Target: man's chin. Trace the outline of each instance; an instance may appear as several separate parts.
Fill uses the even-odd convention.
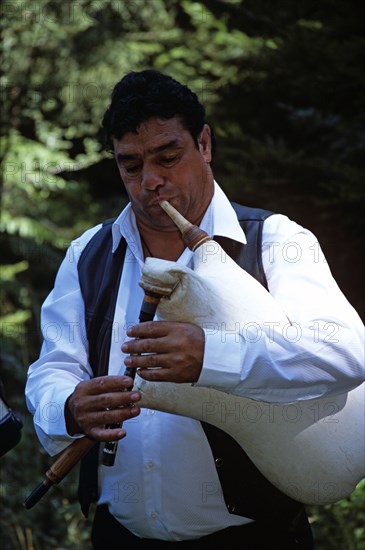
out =
[[[163,231],[176,231],[177,227],[167,214],[164,212],[160,206],[156,206],[158,207],[153,207],[148,209],[148,216],[145,212],[142,219],[142,223],[149,226],[153,229]]]

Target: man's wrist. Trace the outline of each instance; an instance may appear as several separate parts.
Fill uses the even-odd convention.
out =
[[[81,428],[73,416],[70,409],[69,402],[69,401],[72,396],[69,396],[66,401],[65,403],[64,410],[65,422],[67,433],[71,436],[82,434],[83,432]]]

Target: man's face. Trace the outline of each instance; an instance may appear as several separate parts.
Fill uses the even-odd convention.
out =
[[[210,129],[206,124],[198,137],[199,149],[197,149],[190,133],[185,129],[178,117],[166,120],[154,117],[139,125],[136,133],[127,133],[120,140],[114,139],[114,151],[119,170],[138,222],[147,227],[162,230],[176,230],[170,219],[159,205],[159,200],[167,200],[185,217],[194,224],[199,223],[213,195],[213,176],[210,168],[211,150]]]

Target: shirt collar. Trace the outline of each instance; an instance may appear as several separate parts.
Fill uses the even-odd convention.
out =
[[[217,182],[214,182],[214,195],[210,206],[212,209],[213,228],[212,235],[226,237],[237,241],[246,244],[247,242],[245,234],[241,227],[236,214],[229,200]]]
[[[234,210],[229,200],[217,182],[215,180],[214,185],[214,194],[211,202],[201,222],[200,227],[210,235],[223,236],[237,241],[246,244],[246,238],[243,230],[240,225]],[[129,247],[136,257],[143,262],[142,247],[134,213],[129,202],[114,222],[112,227],[113,245],[113,254],[118,247],[122,236],[126,239]]]
[[[130,203],[128,203],[113,223],[112,229],[113,245],[112,252],[114,253],[118,247],[122,236],[127,241],[128,245],[134,253],[141,249],[141,243],[135,216]]]

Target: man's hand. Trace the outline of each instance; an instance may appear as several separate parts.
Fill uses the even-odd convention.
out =
[[[157,321],[139,323],[127,331],[128,337],[137,338],[123,344],[122,352],[133,354],[124,360],[127,367],[139,369],[138,374],[144,379],[150,381],[164,381],[180,383],[197,382],[202,368],[205,338],[203,330],[195,324],[185,323]]]
[[[103,376],[79,383],[65,404],[65,415],[67,431],[71,435],[82,433],[93,439],[101,441],[118,441],[126,435],[124,428],[109,429],[106,425],[115,424],[139,415],[141,409],[135,404],[140,398],[140,394],[136,392],[126,391],[132,387],[133,381],[129,376]]]

